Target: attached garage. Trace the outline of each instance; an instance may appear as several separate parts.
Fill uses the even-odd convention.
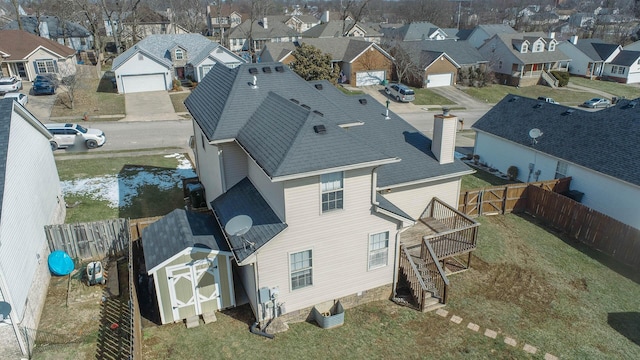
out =
[[[640,83],[640,72],[637,72],[633,73],[629,73],[627,79],[627,83],[629,84],[636,83]]]
[[[145,228],[142,233],[142,239],[145,267],[148,275],[152,276],[161,324],[197,319],[201,315],[206,321],[212,318],[215,312],[236,305],[231,262],[232,255],[213,217],[207,214],[189,212],[182,209],[177,209]]]
[[[364,86],[377,85],[381,83],[382,81],[386,79],[385,75],[386,75],[384,70],[379,71],[364,71],[356,73],[356,82],[355,86]]]
[[[124,93],[129,93],[153,91],[167,91],[167,86],[165,80],[165,73],[159,74],[130,75],[122,75],[121,78],[123,90]]]
[[[442,74],[431,74],[427,75],[426,87],[429,88],[440,87],[445,86],[449,86],[453,84],[453,73],[446,73]]]

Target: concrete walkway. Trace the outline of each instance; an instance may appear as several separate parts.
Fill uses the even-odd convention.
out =
[[[431,91],[452,101],[463,107],[467,110],[483,110],[488,111],[491,107],[491,105],[485,102],[480,101],[454,86],[445,86],[443,87],[430,88]]]
[[[183,118],[176,114],[172,104],[168,91],[156,91],[154,92],[145,92],[125,94],[125,107],[126,117],[119,121],[146,121],[169,120],[182,120]]]
[[[593,93],[597,94],[605,98],[610,99],[615,95],[612,95],[612,94],[592,88],[573,84],[569,82],[566,87],[568,89],[586,92]],[[584,99],[587,100],[589,99]]]

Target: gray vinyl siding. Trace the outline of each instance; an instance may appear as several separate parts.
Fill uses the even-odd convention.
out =
[[[415,219],[419,219],[431,200],[434,196],[445,202],[455,208],[457,207],[460,183],[460,178],[456,178],[451,180],[446,180],[425,184],[419,184],[397,188],[393,188],[390,192],[383,192],[384,197]]]
[[[25,303],[39,263],[47,261],[47,254],[42,251],[47,239],[42,227],[48,224],[58,210],[62,199],[58,174],[48,140],[30,124],[14,112],[10,121],[12,122],[9,140],[5,179],[4,197],[2,205],[2,216],[0,224],[0,268],[6,280],[13,306],[21,322],[25,309]],[[41,304],[29,304],[36,309],[41,309]]]
[[[260,192],[270,206],[277,215],[286,222],[285,215],[284,192],[284,187],[283,182],[271,182],[271,181],[262,170],[254,161],[250,159],[248,168],[249,172],[249,177],[253,184]]]
[[[196,169],[199,179],[204,186],[206,199],[208,204],[223,193],[221,175],[221,169],[218,152],[218,147],[213,145],[206,144],[206,138],[198,125],[194,122],[195,143],[196,148],[194,152],[197,154]],[[205,142],[203,151],[203,137]]]
[[[371,168],[344,172],[344,209],[322,213],[320,206],[320,189],[319,176],[287,181],[285,185],[286,215],[289,228],[269,243],[258,255],[259,264],[265,264],[264,271],[258,266],[259,282],[258,287],[279,287],[280,291],[279,301],[285,303],[287,312],[289,312],[391,283],[393,278],[394,243],[396,236],[396,224],[383,217],[372,214],[371,193]],[[289,254],[310,249],[312,253],[313,285],[295,290],[290,289]],[[389,263],[385,266],[374,270],[368,271],[368,243],[370,234],[384,232],[389,231]]]
[[[234,142],[232,143],[226,143],[221,146],[222,151],[223,171],[225,179],[225,192],[247,176],[247,156],[243,150]]]

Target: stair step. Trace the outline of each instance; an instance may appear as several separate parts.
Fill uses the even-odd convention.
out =
[[[195,315],[197,316],[192,316],[186,319],[186,327],[188,328],[192,328],[196,327],[200,325],[200,321],[199,316]]]
[[[438,302],[438,303],[429,306],[425,306],[422,312],[430,312],[446,306],[447,305]]]
[[[210,312],[206,313],[203,313],[202,316],[204,323],[206,324],[210,323],[218,321],[217,320],[217,318],[215,314],[216,313]]]

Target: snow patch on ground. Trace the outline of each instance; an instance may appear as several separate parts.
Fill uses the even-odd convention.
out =
[[[109,206],[113,208],[124,207],[131,205],[132,199],[136,197],[140,188],[144,186],[155,186],[162,190],[168,190],[176,186],[182,187],[182,179],[196,176],[189,160],[182,154],[177,154],[166,155],[167,158],[172,157],[177,159],[178,165],[176,169],[172,169],[160,170],[151,172],[142,167],[136,168],[127,168],[127,174],[108,175],[99,177],[79,179],[61,182],[62,190],[65,195],[75,195],[88,196],[97,200],[104,200],[108,202]]]

